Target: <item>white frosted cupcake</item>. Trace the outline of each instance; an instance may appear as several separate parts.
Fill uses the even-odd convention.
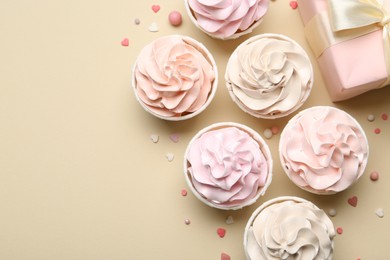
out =
[[[230,95],[234,102],[244,111],[255,117],[269,119],[279,118],[287,115],[297,110],[307,99],[311,91],[313,83],[313,70],[312,65],[308,56],[304,49],[297,43],[291,39],[285,36],[277,34],[263,34],[250,38],[238,46],[229,59],[226,70],[225,78],[227,87]]]
[[[211,37],[225,40],[238,38],[240,36],[252,32],[262,21],[264,16],[268,10],[269,0],[219,0],[215,1],[205,0],[184,0],[187,13],[194,25]]]
[[[209,126],[198,132],[191,140],[186,150],[184,158],[184,171],[187,182],[191,190],[197,198],[209,206],[221,209],[238,209],[252,204],[265,192],[271,182],[273,164],[270,151],[267,145],[258,133],[251,129],[243,125],[235,123],[218,123]]]
[[[191,118],[201,112],[209,105],[215,94],[217,87],[218,74],[216,65],[212,56],[205,46],[190,37],[177,35],[172,35],[159,38],[144,47],[141,51],[134,65],[132,76],[132,82],[136,97],[139,102],[145,110],[162,119],[175,121]]]
[[[321,106],[305,109],[299,113],[290,120],[282,132],[279,145],[279,153],[282,166],[288,177],[298,186],[303,189],[316,194],[333,194],[345,190],[359,179],[363,173],[367,164],[369,149],[367,138],[363,130],[357,121],[352,116],[341,110],[333,107]]]
[[[285,259],[310,260],[331,260],[333,253],[335,232],[333,224],[325,212],[317,207],[312,203],[306,200],[295,197],[279,197],[264,203],[253,213],[248,222],[245,230],[244,239],[244,249],[248,260]]]

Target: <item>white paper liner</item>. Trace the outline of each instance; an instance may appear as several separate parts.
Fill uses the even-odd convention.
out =
[[[256,202],[266,191],[272,180],[273,160],[268,146],[262,137],[257,132],[250,128],[244,125],[238,123],[230,122],[222,122],[213,124],[201,130],[192,138],[187,147],[184,156],[184,173],[186,181],[192,193],[201,201],[207,205],[214,208],[225,210],[237,210],[250,205]],[[235,127],[247,133],[258,143],[261,150],[267,162],[268,169],[268,173],[266,182],[264,186],[258,189],[258,192],[255,197],[251,199],[240,205],[234,206],[228,206],[218,205],[213,203],[209,201],[198,192],[193,185],[190,175],[188,171],[189,162],[187,161],[187,157],[190,148],[193,144],[200,136],[209,131],[214,130],[221,129],[228,127]]]
[[[188,43],[189,43],[202,53],[212,65],[215,76],[208,98],[201,108],[194,112],[178,117],[172,116],[174,117],[166,117],[156,113],[149,109],[139,97],[136,90],[137,86],[135,77],[135,73],[138,57],[133,66],[132,71],[132,88],[135,95],[136,99],[140,104],[144,110],[148,112],[158,118],[169,121],[180,121],[190,119],[204,111],[209,105],[214,98],[217,90],[218,84],[218,69],[215,61],[212,55],[209,51],[203,44],[192,38],[188,36],[180,35],[171,35],[167,36],[163,36],[162,38],[169,37],[180,37]]]
[[[284,117],[298,110],[302,106],[309,96],[311,92],[313,86],[314,80],[313,66],[307,53],[302,47],[302,46],[292,39],[282,34],[267,33],[251,37],[239,45],[230,56],[227,64],[227,69],[231,62],[232,57],[237,53],[240,48],[245,48],[249,44],[263,38],[271,38],[284,40],[290,42],[295,45],[302,50],[303,55],[305,56],[310,63],[311,79],[310,83],[304,97],[301,101],[301,103],[296,105],[293,108],[286,112],[273,115],[255,113],[244,106],[234,93],[233,94],[231,83],[229,82],[227,74],[228,70],[226,69],[225,79],[227,88],[230,95],[235,104],[236,104],[245,112],[255,117],[265,119],[275,119]]]
[[[282,132],[281,131],[279,146],[278,151],[279,149],[279,158],[283,169],[289,179],[295,184],[289,177],[290,170],[286,168],[282,153],[282,143],[284,139],[284,135],[290,125],[296,122],[303,114],[312,110],[319,109],[331,109],[336,110],[346,115],[354,122],[356,126],[362,134],[367,144],[367,159],[360,165],[359,169],[361,172],[357,179],[348,187],[344,190],[348,189],[351,186],[358,181],[358,180],[363,174],[365,170],[368,161],[369,153],[369,147],[368,140],[365,133],[363,129],[356,119],[343,110],[334,107],[326,106],[316,106],[301,111],[289,120]],[[335,192],[337,191],[327,191],[317,190],[310,187],[309,186],[303,187],[296,185],[302,189],[311,193],[319,195],[330,195],[335,194],[342,191]]]
[[[188,3],[188,0],[184,0],[185,8],[188,15],[192,23],[200,30],[209,36],[215,39],[224,40],[231,40],[239,38],[239,37],[250,33],[257,27],[262,23],[263,19],[264,16],[258,20],[253,23],[250,27],[243,31],[237,32],[230,36],[226,37],[221,36],[219,37],[207,31],[200,26],[199,25],[196,18],[194,16]]]

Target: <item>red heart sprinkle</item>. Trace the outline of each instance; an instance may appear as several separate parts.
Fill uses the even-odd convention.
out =
[[[351,206],[356,207],[357,206],[358,198],[355,196],[354,196],[350,198],[349,197],[348,202]]]
[[[221,253],[221,260],[230,260],[231,259],[229,255],[225,253]]]
[[[156,13],[160,10],[160,6],[158,5],[153,5],[152,8],[152,10]]]
[[[121,45],[126,47],[129,46],[129,40],[126,38],[125,38],[121,41]]]
[[[217,230],[217,234],[222,238],[225,236],[226,232],[227,231],[223,228],[218,228]]]
[[[299,6],[298,5],[297,1],[290,1],[290,3],[289,3],[291,8],[294,9],[295,9]]]

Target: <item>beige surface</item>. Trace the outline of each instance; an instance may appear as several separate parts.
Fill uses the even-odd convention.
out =
[[[379,119],[381,112],[390,113],[390,88],[374,91],[347,102],[332,104],[327,96],[320,73],[310,51],[315,70],[315,82],[312,95],[301,109],[316,105],[333,105],[345,110],[357,118],[365,130],[370,142],[371,154],[366,172],[357,184],[341,194],[329,196],[316,196],[300,190],[291,183],[282,171],[277,155],[278,135],[268,141],[274,157],[274,180],[265,196],[253,206],[234,212],[221,211],[207,207],[190,194],[186,198],[180,195],[181,189],[186,187],[182,169],[183,154],[187,143],[198,130],[212,123],[223,121],[232,121],[245,124],[262,133],[265,128],[274,125],[284,126],[288,118],[274,121],[256,119],[242,112],[231,100],[224,86],[223,76],[227,59],[236,46],[248,37],[226,42],[212,39],[196,30],[184,12],[184,4],[178,0],[160,0],[161,10],[156,14],[151,11],[151,5],[158,1],[103,1],[1,0],[0,8],[0,260],[53,259],[219,259],[221,252],[226,252],[234,259],[243,259],[242,237],[247,219],[261,202],[282,195],[295,195],[309,200],[325,210],[336,207],[338,214],[333,220],[336,227],[342,226],[345,232],[336,238],[335,259],[390,259],[388,248],[390,222],[387,214],[382,220],[374,214],[376,208],[390,209],[389,148],[390,122]],[[184,122],[166,122],[148,115],[136,101],[130,87],[130,71],[136,56],[144,45],[157,37],[169,34],[186,34],[204,43],[215,56],[220,73],[220,82],[216,97],[208,109],[195,118]],[[290,8],[287,0],[271,1],[269,12],[261,26],[253,34],[269,32],[284,34],[293,38],[308,51],[298,11]],[[171,27],[167,21],[168,12],[175,9],[183,12],[184,24],[178,28]],[[346,201],[353,194],[360,198],[356,208],[349,206]],[[374,170],[380,171],[380,180],[374,183],[369,180],[369,173]],[[151,22],[158,22],[160,32],[150,33],[147,29]],[[227,231],[225,238],[219,238],[216,233],[217,227],[225,227]],[[171,133],[180,133],[180,143],[174,143],[168,139]],[[149,140],[150,134],[158,134],[161,140],[156,145]],[[130,46],[126,48],[119,45],[123,37],[130,38]],[[231,214],[236,222],[232,225],[225,225],[225,217]],[[175,154],[174,162],[168,162],[164,156],[168,151]],[[371,123],[366,120],[368,114],[376,114],[377,120]],[[381,127],[381,135],[373,134],[374,127]],[[138,17],[142,23],[136,27],[133,21]],[[184,225],[185,218],[191,219],[191,226]]]

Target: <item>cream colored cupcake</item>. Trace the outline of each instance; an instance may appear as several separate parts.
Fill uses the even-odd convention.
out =
[[[202,31],[214,38],[225,40],[237,38],[241,36],[252,32],[262,21],[264,16],[268,10],[269,0],[223,0],[219,1],[201,0],[184,0],[186,10],[193,24]]]
[[[306,200],[295,197],[279,197],[263,203],[251,216],[246,226],[244,237],[244,249],[248,260],[286,259],[309,260],[331,260],[333,253],[335,232],[333,224],[325,212],[317,207],[312,203]]]
[[[299,113],[290,120],[282,132],[279,145],[279,153],[282,166],[288,177],[298,186],[303,189],[316,194],[333,194],[345,190],[358,180],[362,175],[367,164],[369,151],[368,142],[365,133],[357,121],[351,116],[345,112],[333,107],[319,106],[304,110]]]
[[[262,34],[251,38],[240,44],[232,54],[227,65],[225,77],[227,87],[230,95],[234,102],[244,111],[256,117],[260,118],[271,119],[283,117],[297,110],[307,99],[311,91],[313,83],[313,69],[309,58],[303,48],[294,41],[286,36],[275,34]]]
[[[218,74],[216,65],[212,56],[205,46],[190,37],[177,35],[172,35],[160,38],[145,46],[141,51],[134,65],[132,76],[132,82],[136,97],[139,102],[146,111],[159,118],[174,121],[182,120],[191,118],[204,110],[209,105],[215,94],[217,87]]]
[[[196,197],[207,205],[220,209],[238,209],[252,204],[262,195],[263,195],[270,184],[272,179],[272,169],[273,165],[270,151],[267,145],[258,133],[251,129],[243,125],[235,123],[217,123],[205,128],[197,133],[190,142],[186,150],[184,160],[184,171],[186,180],[191,190]]]

